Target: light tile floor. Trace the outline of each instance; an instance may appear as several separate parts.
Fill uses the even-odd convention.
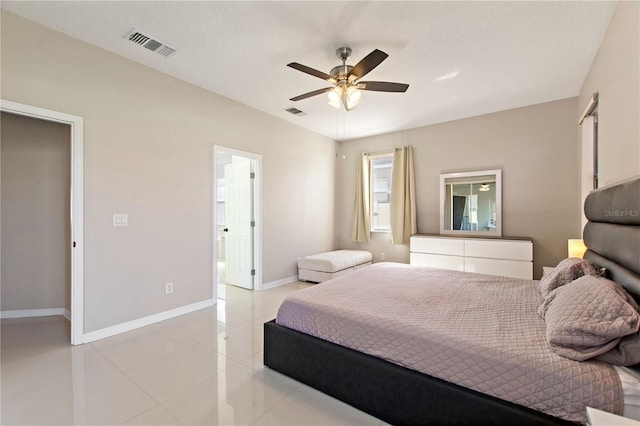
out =
[[[221,286],[217,306],[91,343],[74,347],[69,344],[69,323],[62,317],[1,320],[0,394],[1,425],[82,424],[101,425],[238,425],[382,425],[381,421],[300,383],[262,366],[263,323],[274,318],[279,305],[285,296],[310,284],[296,282],[263,292],[253,292],[230,286]]]

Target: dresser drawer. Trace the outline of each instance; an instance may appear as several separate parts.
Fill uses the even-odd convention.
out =
[[[496,259],[465,257],[464,260],[464,270],[467,272],[472,272],[493,275],[507,276],[517,278],[532,279],[533,271],[532,261],[520,261]]]
[[[432,238],[410,237],[410,252],[423,253],[460,256],[464,256],[464,240],[449,238]]]
[[[530,241],[480,240],[465,240],[465,257],[475,257],[512,260],[533,261],[533,246]]]
[[[464,258],[459,256],[439,255],[435,254],[417,253],[412,252],[410,255],[410,264],[416,266],[425,266],[453,270],[464,271]]]

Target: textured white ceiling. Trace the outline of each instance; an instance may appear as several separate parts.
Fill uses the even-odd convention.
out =
[[[416,127],[544,102],[577,96],[605,33],[617,2],[584,1],[498,2],[327,2],[117,1],[27,2],[1,1],[3,9],[90,43],[336,140],[344,140]],[[368,75],[365,80],[402,82],[411,85],[405,94],[364,92],[360,106],[347,113],[328,106],[326,94],[293,103],[288,98],[327,86],[326,82],[287,67],[288,62],[298,62],[327,73],[340,62],[335,56],[335,50],[343,45],[353,48],[351,66],[377,47],[390,57]],[[176,49],[175,55],[165,58],[124,39],[133,28],[146,32]],[[293,105],[307,114],[296,118],[283,110]],[[454,73],[458,75],[447,79],[441,78]]]

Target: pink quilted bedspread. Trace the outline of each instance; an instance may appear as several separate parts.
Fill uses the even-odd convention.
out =
[[[536,311],[541,301],[536,281],[411,266],[402,264],[378,263],[347,275],[297,292],[287,298],[279,309],[276,322],[281,325],[357,350],[456,384],[572,421],[586,423],[585,406],[620,414],[623,405],[621,384],[618,375],[610,365],[596,361],[578,362],[561,357],[551,351],[545,338],[545,323]]]

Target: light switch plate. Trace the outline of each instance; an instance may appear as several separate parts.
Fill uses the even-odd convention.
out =
[[[113,214],[113,226],[116,227],[124,227],[128,226],[128,214]]]

